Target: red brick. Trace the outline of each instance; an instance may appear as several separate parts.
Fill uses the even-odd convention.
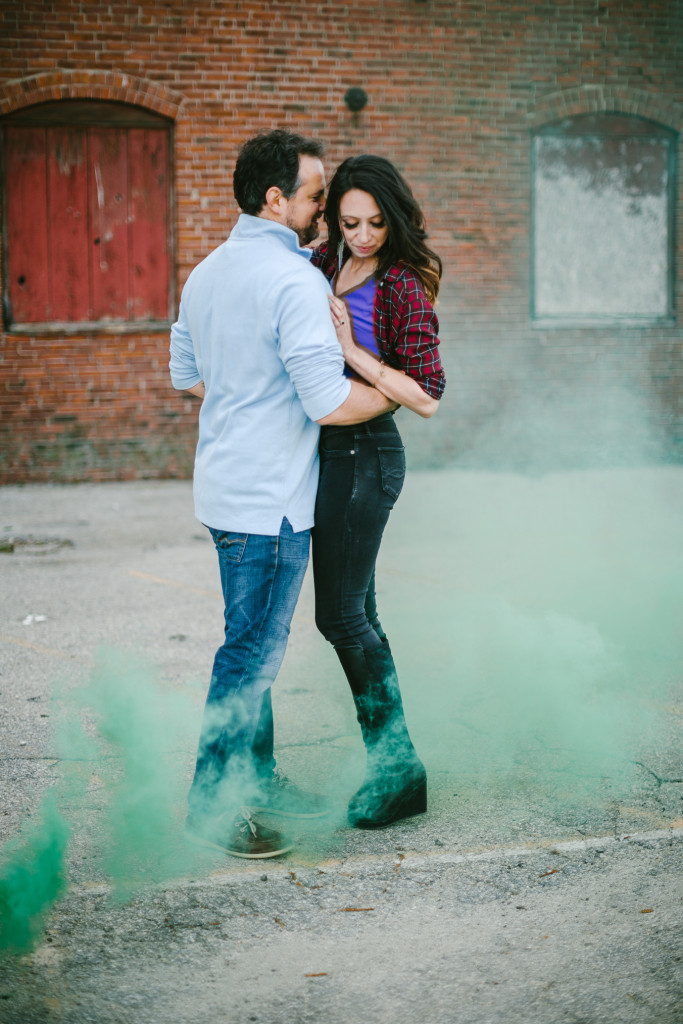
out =
[[[193,265],[226,237],[237,216],[230,185],[237,147],[252,131],[283,124],[324,138],[328,171],[352,152],[378,152],[394,160],[414,187],[446,269],[439,304],[448,385],[435,452],[462,452],[471,428],[505,389],[511,369],[532,395],[590,362],[591,370],[651,394],[663,424],[674,420],[681,393],[680,326],[619,333],[583,329],[541,333],[529,323],[530,130],[549,121],[594,110],[622,110],[683,130],[683,85],[677,51],[676,3],[665,0],[602,4],[581,0],[561,5],[528,0],[385,0],[381,5],[353,0],[321,5],[318,0],[278,0],[276,23],[270,0],[243,0],[239,7],[208,0],[140,0],[136,3],[57,0],[50,4],[1,5],[0,20],[0,116],[27,105],[63,98],[98,98],[141,105],[175,120],[175,248],[177,293]],[[3,333],[0,339],[0,444],[5,452],[1,480],[49,479],[54,472],[91,479],[189,473],[195,441],[197,405],[172,391],[167,375],[168,336],[145,331],[124,336],[97,330],[73,335]],[[52,422],[56,411],[77,410],[84,459],[75,458],[70,426]],[[361,85],[369,95],[368,107],[354,118],[342,100],[350,85]],[[64,470],[40,460],[40,442],[49,436],[55,453],[63,444]],[[683,190],[679,181],[678,266],[682,265]],[[623,369],[608,362],[616,345],[626,353]],[[676,306],[683,307],[683,283],[678,273]],[[3,383],[24,381],[20,397]],[[123,436],[141,443],[127,447],[117,441]],[[23,415],[19,444],[16,419]]]

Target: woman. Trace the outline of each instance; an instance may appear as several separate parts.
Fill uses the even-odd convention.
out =
[[[377,617],[374,580],[375,563],[387,518],[402,488],[405,471],[404,448],[391,411],[355,426],[322,426],[320,442],[320,477],[313,534],[313,557],[317,627],[334,647],[350,685],[367,753],[367,778],[348,804],[349,823],[359,828],[377,828],[426,810],[426,773],[408,735],[398,681],[389,644]],[[426,418],[434,414],[446,383],[438,356],[438,322],[432,306],[438,291],[442,268],[440,258],[426,246],[423,215],[406,182],[387,159],[365,154],[344,161],[333,176],[326,205],[328,241],[314,253],[313,259],[332,283],[331,311],[349,371],[381,391],[388,399]]]

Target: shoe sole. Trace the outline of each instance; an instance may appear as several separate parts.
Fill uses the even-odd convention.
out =
[[[280,856],[289,852],[293,849],[293,844],[279,848],[278,850],[259,853],[247,853],[229,849],[228,848],[203,837],[194,834],[185,829],[184,834],[186,840],[196,845],[216,850],[229,855],[243,859],[266,859]]]

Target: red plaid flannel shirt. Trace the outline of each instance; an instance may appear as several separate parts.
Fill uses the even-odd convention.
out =
[[[439,356],[438,320],[433,308],[425,296],[423,286],[417,274],[410,268],[401,263],[391,267],[377,286],[373,316],[373,328],[380,355],[387,364],[403,371],[417,381],[426,393],[437,399],[441,399],[446,383]],[[337,258],[328,261],[328,247],[324,242],[313,254],[312,263],[321,269],[331,282],[337,271]]]

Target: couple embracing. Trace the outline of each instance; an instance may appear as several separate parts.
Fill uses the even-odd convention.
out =
[[[172,385],[202,398],[194,476],[195,513],[215,542],[225,605],[225,641],[216,653],[202,723],[185,833],[190,839],[240,857],[274,857],[292,848],[284,835],[259,820],[258,810],[292,818],[314,818],[330,810],[324,798],[301,790],[275,766],[270,688],[283,660],[292,617],[312,546],[316,625],[335,650],[350,687],[367,754],[366,780],[348,804],[348,821],[355,828],[379,828],[427,809],[427,775],[408,735],[392,653],[376,612],[375,564],[384,528],[403,483],[406,457],[393,414],[400,406],[427,418],[435,412],[445,384],[438,353],[438,323],[432,306],[439,288],[442,261],[427,246],[422,213],[406,182],[388,160],[371,154],[349,158],[335,172],[327,195],[320,143],[280,129],[251,138],[240,150],[232,182],[241,214],[228,239],[193,270],[183,290],[178,320],[171,330]],[[318,237],[318,221],[324,214],[329,240],[316,249],[304,248]]]

